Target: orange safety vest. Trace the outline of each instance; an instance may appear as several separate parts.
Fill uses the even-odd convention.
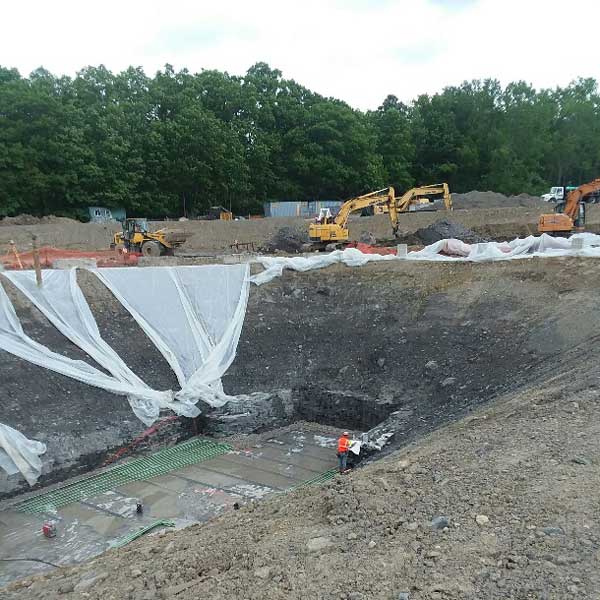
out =
[[[343,436],[338,439],[338,453],[348,452],[348,451],[350,447],[350,442],[349,438]]]

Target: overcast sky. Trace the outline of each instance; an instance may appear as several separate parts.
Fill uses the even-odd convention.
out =
[[[40,65],[56,74],[74,75],[82,66],[104,64],[115,72],[130,65],[141,66],[151,75],[166,63],[195,72],[212,68],[242,75],[251,64],[262,60],[282,70],[283,74],[324,95],[337,97],[360,109],[376,108],[389,92],[408,102],[421,93],[432,93],[449,84],[458,84],[465,79],[493,77],[504,83],[522,78],[538,87],[564,85],[577,76],[600,78],[600,46],[595,30],[600,19],[600,3],[596,0],[215,0],[3,0],[0,21],[0,65],[17,68],[24,76]]]

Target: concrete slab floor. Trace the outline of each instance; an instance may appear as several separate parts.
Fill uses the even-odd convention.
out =
[[[58,565],[69,565],[87,560],[109,549],[117,540],[157,520],[166,519],[174,521],[178,528],[206,520],[233,508],[234,503],[261,499],[270,494],[287,490],[336,466],[335,440],[325,428],[322,434],[313,432],[314,426],[309,433],[301,429],[279,433],[243,448],[148,480],[132,482],[68,505],[55,511],[50,508],[48,513],[31,515],[18,512],[7,503],[0,510],[0,559],[34,558]],[[21,577],[53,569],[51,565],[33,561],[0,561],[0,587]],[[56,521],[57,536],[50,539],[44,537],[41,531],[43,523],[49,520]],[[143,515],[136,514],[136,504],[139,499],[144,506]]]

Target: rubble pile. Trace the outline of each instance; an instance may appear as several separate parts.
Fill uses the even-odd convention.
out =
[[[444,239],[458,239],[466,243],[475,243],[486,242],[487,240],[483,238],[473,231],[458,223],[443,219],[423,228],[419,229],[415,232],[415,236],[425,245],[428,245]]]

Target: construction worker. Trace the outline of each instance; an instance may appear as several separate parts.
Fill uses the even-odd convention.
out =
[[[347,463],[348,453],[352,443],[349,438],[349,434],[346,430],[338,440],[337,451],[337,456],[339,460],[339,472],[344,473],[347,469]]]

